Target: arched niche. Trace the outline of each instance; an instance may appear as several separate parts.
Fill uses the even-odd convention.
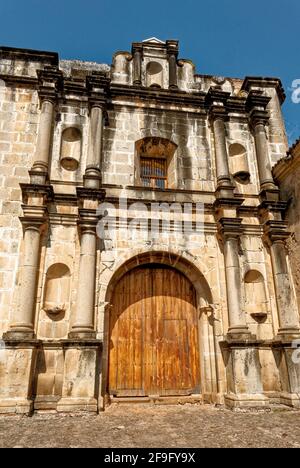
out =
[[[61,263],[57,263],[50,266],[47,271],[46,276],[44,291],[44,298],[43,309],[47,314],[50,317],[54,320],[56,319],[63,318],[64,315],[69,306],[70,294],[70,271],[67,265]]]
[[[158,137],[146,137],[136,142],[135,147],[136,151],[135,164],[135,183],[142,186],[154,188],[159,188],[163,189],[176,187],[176,168],[174,155],[178,145],[167,139]]]
[[[80,130],[75,127],[68,127],[62,132],[61,143],[60,161],[61,165],[64,169],[69,171],[73,171],[77,170],[79,165],[81,154],[82,135]]]
[[[147,64],[146,69],[146,83],[147,87],[151,87],[162,88],[163,86],[163,69],[161,64],[157,62],[153,61],[152,61]]]
[[[246,313],[253,317],[258,322],[265,319],[267,315],[268,309],[268,304],[265,285],[265,281],[263,275],[259,271],[255,270],[249,270],[245,275],[244,279],[245,291],[245,309]]]
[[[237,182],[242,184],[246,184],[250,183],[250,172],[248,162],[247,152],[245,147],[239,143],[234,143],[229,146],[229,160],[231,173],[236,181]]]

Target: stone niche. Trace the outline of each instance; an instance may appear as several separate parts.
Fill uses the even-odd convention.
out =
[[[62,133],[61,141],[60,162],[61,166],[66,170],[71,171],[75,171],[78,169],[81,155],[82,137],[81,131],[75,127],[67,127]]]
[[[239,143],[234,143],[229,146],[229,156],[230,170],[233,177],[236,182],[242,184],[249,184],[251,179],[246,148]]]
[[[269,304],[267,297],[265,281],[262,273],[256,270],[249,270],[245,275],[244,280],[245,302],[245,310],[248,323],[252,332],[256,335],[258,339],[267,339],[272,337],[272,329],[269,322],[270,317],[268,316]]]
[[[47,271],[45,280],[43,302],[43,307],[40,314],[39,327],[39,337],[46,339],[58,339],[66,337],[68,330],[68,318],[70,306],[70,284],[71,276],[70,271],[67,265],[61,263],[57,263],[50,266]]]
[[[151,87],[162,88],[163,86],[163,69],[161,64],[157,62],[153,61],[152,61],[147,64],[146,71],[146,83],[147,87]]]

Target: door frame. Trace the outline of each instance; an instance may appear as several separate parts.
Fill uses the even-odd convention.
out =
[[[101,395],[101,402],[99,406],[103,409],[110,403],[110,398],[107,391],[108,387],[109,373],[109,354],[110,332],[110,317],[114,290],[116,285],[125,274],[138,266],[155,264],[173,268],[183,274],[191,283],[194,287],[196,292],[196,306],[198,319],[199,366],[200,393],[203,395],[206,386],[205,379],[211,380],[207,370],[210,366],[205,365],[203,356],[208,352],[215,355],[210,357],[215,366],[216,375],[219,369],[216,363],[217,358],[215,352],[215,340],[208,340],[204,343],[205,329],[210,324],[210,319],[214,314],[212,293],[207,281],[199,269],[192,263],[180,256],[169,252],[148,252],[143,254],[135,256],[123,263],[114,273],[107,287],[106,291],[104,313],[104,328],[102,356]],[[215,379],[218,383],[218,374]],[[212,327],[214,329],[214,319]]]

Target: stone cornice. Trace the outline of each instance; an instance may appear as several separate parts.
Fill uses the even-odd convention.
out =
[[[57,98],[57,93],[61,90],[63,83],[63,74],[57,67],[47,66],[42,70],[37,70],[38,82],[38,92],[41,99],[45,99],[50,100],[54,102]]]
[[[231,94],[230,92],[226,92],[221,89],[221,88],[217,86],[215,87],[210,87],[206,96],[206,101],[209,106],[215,103],[219,103],[225,105]]]
[[[239,197],[236,197],[232,198],[219,198],[215,201],[214,206],[215,209],[217,209],[225,207],[232,207],[236,209],[239,209],[243,203],[244,202],[244,198]]]
[[[58,52],[54,52],[35,50],[19,48],[7,47],[2,46],[0,49],[0,60],[17,60],[37,62],[46,63],[50,65],[58,66],[59,60]]]
[[[136,100],[155,101],[159,103],[163,103],[177,105],[193,106],[204,109],[206,108],[205,101],[206,92],[188,93],[179,89],[174,91],[170,91],[166,89],[156,89],[137,86],[123,85],[112,83],[110,87],[110,93],[112,101],[119,96],[126,97]]]
[[[282,83],[280,79],[271,77],[247,77],[249,76],[245,77],[245,78],[241,89],[246,91],[249,92],[253,87],[256,88],[274,88],[276,89],[281,105],[284,102],[286,97]]]
[[[171,55],[175,55],[176,57],[177,58],[179,50],[178,47],[178,40],[167,40],[166,43],[167,54],[170,56]]]
[[[77,187],[76,191],[77,193],[77,197],[78,199],[95,200],[102,201],[105,199],[106,191],[103,189],[94,189],[82,187]]]

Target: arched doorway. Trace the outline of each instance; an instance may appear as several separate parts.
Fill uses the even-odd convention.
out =
[[[115,285],[112,295],[109,322],[109,347],[108,352],[109,364],[107,392],[112,396],[133,397],[154,395],[163,396],[200,394],[199,348],[197,306],[196,292],[194,286],[184,274],[171,266],[154,263],[140,265],[126,272]]]

